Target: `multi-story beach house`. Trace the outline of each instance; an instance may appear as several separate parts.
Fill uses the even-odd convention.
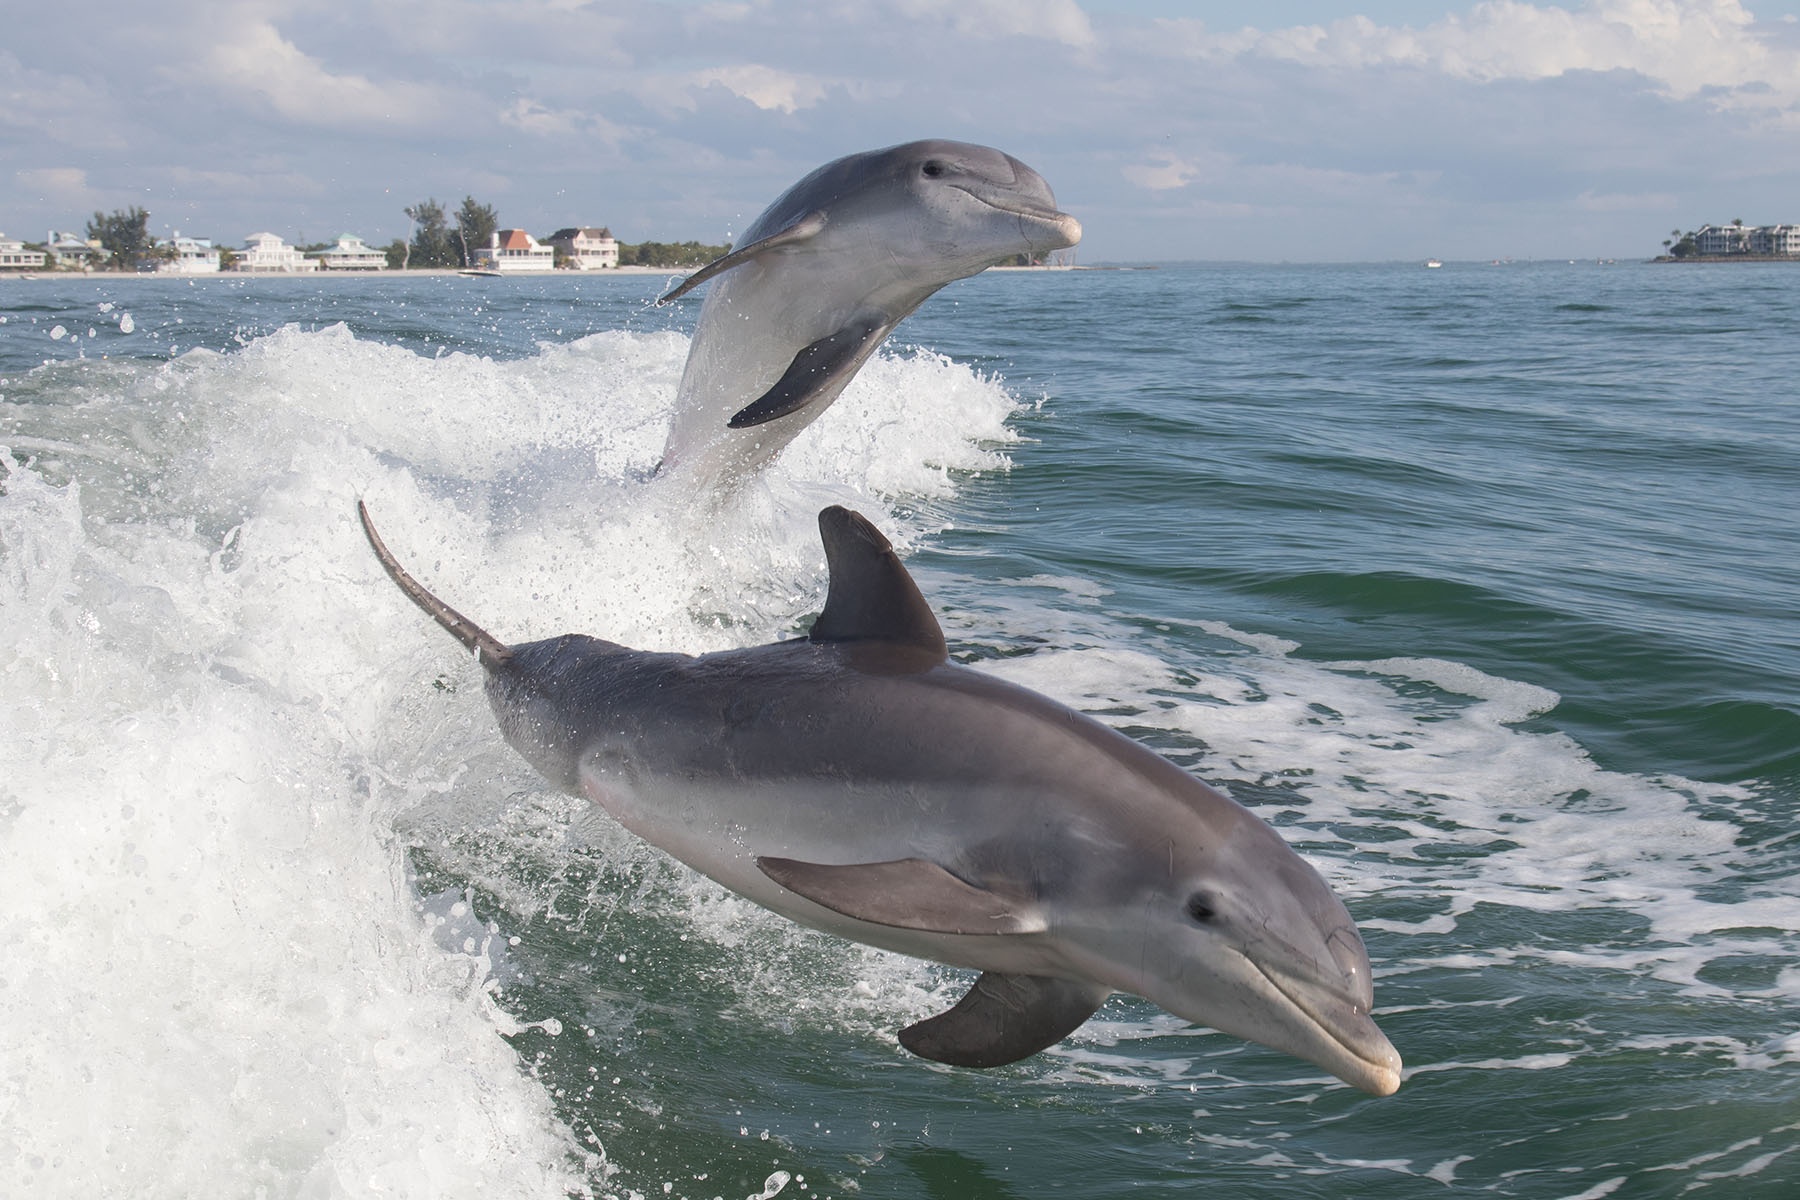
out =
[[[565,228],[551,235],[549,243],[562,257],[562,265],[568,268],[582,270],[615,268],[619,263],[619,245],[608,228],[596,228]]]
[[[1750,228],[1740,225],[1715,226],[1708,224],[1695,231],[1694,240],[1697,251],[1700,255],[1714,256],[1747,253]]]
[[[177,231],[170,238],[157,241],[152,254],[142,265],[157,273],[200,275],[218,273],[221,269],[221,252],[207,239],[184,237]]]
[[[554,267],[554,249],[549,245],[540,243],[526,231],[518,229],[505,229],[494,232],[488,246],[477,248],[474,252],[475,268],[505,272],[549,270]]]
[[[1800,225],[1790,224],[1757,227],[1752,236],[1752,253],[1800,257]]]
[[[7,238],[4,234],[0,234],[0,270],[27,270],[42,269],[46,264],[47,256],[44,251],[27,250],[21,240]]]
[[[248,235],[244,249],[237,257],[231,270],[252,273],[296,273],[311,272],[318,269],[318,263],[304,255],[298,248],[287,245],[282,238],[272,233],[264,232]]]
[[[1692,234],[1696,253],[1702,256],[1727,256],[1740,255],[1800,257],[1800,225],[1779,224],[1770,226],[1748,226],[1735,223],[1723,226],[1705,225]]]
[[[335,246],[320,253],[317,260],[326,270],[381,270],[386,268],[387,259],[385,250],[368,247],[361,237],[350,234],[340,234]]]

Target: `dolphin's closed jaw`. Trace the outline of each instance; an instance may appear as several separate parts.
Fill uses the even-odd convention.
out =
[[[1402,1063],[1397,1051],[1376,1025],[1367,1008],[1317,984],[1292,978],[1252,960],[1271,988],[1294,1007],[1291,1015],[1306,1036],[1301,1044],[1277,1046],[1321,1066],[1354,1087],[1379,1097],[1393,1094],[1400,1087]]]
[[[1046,251],[1066,248],[1078,244],[1082,235],[1082,229],[1078,220],[1070,214],[1053,209],[1042,209],[1018,202],[1008,194],[996,194],[968,187],[961,189],[989,207],[1021,218],[1021,232],[1034,250]]]
[[[1082,235],[1081,225],[1073,216],[1057,209],[1054,195],[1048,184],[1038,172],[1010,155],[1003,155],[1012,170],[1013,178],[1009,183],[977,183],[955,185],[985,205],[1023,218],[1034,226],[1026,236],[1035,250],[1055,250],[1077,245]]]

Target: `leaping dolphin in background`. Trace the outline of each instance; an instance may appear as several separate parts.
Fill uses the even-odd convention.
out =
[[[863,516],[835,506],[819,514],[831,578],[825,607],[806,638],[700,656],[643,652],[577,634],[512,646],[502,644],[432,596],[396,563],[358,503],[364,530],[383,567],[405,593],[482,661],[488,697],[507,741],[555,786],[594,801],[629,830],[746,898],[802,924],[885,949],[983,972],[957,1006],[900,1031],[900,1043],[919,1056],[969,1068],[1002,1065],[1036,1053],[1071,1034],[1117,989],[1143,996],[1180,1017],[1296,1055],[1375,1095],[1399,1088],[1401,1059],[1373,1021],[1369,958],[1348,913],[1317,873],[1256,815],[1128,737],[1039,694],[948,661],[940,625],[887,541]]]
[[[698,271],[658,301],[665,304],[707,280],[715,281],[698,317],[661,469],[697,473],[707,482],[728,485],[781,450],[832,402],[895,326],[942,286],[1023,253],[1034,256],[1075,245],[1082,234],[1076,219],[1057,210],[1051,189],[1033,169],[996,149],[935,139],[850,155],[818,168],[790,188],[744,230],[740,247]]]

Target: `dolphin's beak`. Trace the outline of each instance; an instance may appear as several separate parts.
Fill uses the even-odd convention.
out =
[[[1065,250],[1082,239],[1082,223],[1065,212],[1055,209],[1043,209],[1015,193],[982,187],[962,187],[964,191],[989,207],[1019,218],[1019,227],[1033,250]]]
[[[1367,1008],[1312,981],[1291,976],[1268,963],[1249,961],[1275,991],[1297,1010],[1300,1037],[1287,1044],[1273,1046],[1313,1062],[1354,1087],[1377,1096],[1391,1095],[1400,1088],[1402,1063],[1399,1054],[1374,1021]]]
[[[1061,212],[1056,212],[1040,219],[1047,223],[1043,236],[1047,241],[1040,247],[1045,250],[1063,249],[1078,244],[1082,236],[1082,229],[1078,220],[1071,215]],[[1040,248],[1039,238],[1032,238],[1034,248]]]
[[[1007,154],[1014,177],[1010,182],[974,182],[955,185],[985,205],[1020,218],[1021,229],[1033,249],[1047,251],[1070,247],[1078,244],[1083,233],[1079,221],[1071,215],[1057,209],[1054,195],[1047,182],[1033,168]]]

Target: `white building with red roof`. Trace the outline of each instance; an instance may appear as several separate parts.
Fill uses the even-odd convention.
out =
[[[554,250],[551,245],[540,243],[526,231],[518,229],[505,229],[494,232],[488,246],[477,248],[474,252],[475,268],[504,272],[547,271],[554,268]]]

